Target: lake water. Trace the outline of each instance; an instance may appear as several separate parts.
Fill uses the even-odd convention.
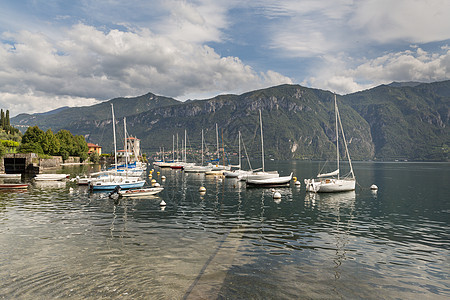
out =
[[[303,180],[317,173],[322,163],[290,161],[286,162],[267,162],[266,170],[278,170],[287,176],[291,171],[302,182],[301,187],[280,188],[281,200],[273,200],[271,189],[249,188],[239,181],[164,169],[153,177],[166,188],[157,196],[138,199],[123,199],[117,202],[108,198],[106,193],[90,193],[88,189],[71,183],[34,185],[21,192],[0,191],[0,297],[7,299],[93,298],[152,299],[422,299],[450,299],[450,163],[385,163],[355,162],[354,167],[358,182],[357,190],[351,193],[310,195],[305,192]],[[87,167],[72,167],[61,170],[76,175]],[[380,189],[375,194],[367,188],[375,183]],[[198,190],[201,185],[207,188],[206,194],[200,195]],[[168,204],[163,210],[159,204],[162,199]]]

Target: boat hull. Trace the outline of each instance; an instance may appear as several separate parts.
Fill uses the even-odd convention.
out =
[[[16,184],[10,183],[12,184],[0,184],[0,189],[26,189],[28,186],[28,184]]]
[[[143,181],[129,182],[130,183],[124,182],[98,182],[94,184],[91,184],[91,189],[96,190],[114,190],[118,185],[122,189],[142,188],[145,183],[145,180],[141,180]]]
[[[207,166],[193,166],[189,167],[185,167],[184,170],[185,172],[192,173],[204,173],[208,172],[212,170],[212,168]]]
[[[262,180],[275,178],[279,178],[279,176],[278,172],[274,171],[275,172],[257,172],[250,174],[249,173],[246,177],[246,181],[252,180],[250,181],[257,180]]]
[[[307,192],[325,193],[329,193],[342,192],[354,191],[356,186],[356,180],[352,179],[324,179],[319,181],[311,180],[305,180],[306,187]]]
[[[37,174],[34,178],[35,181],[58,181],[66,179],[69,177],[69,174]]]
[[[119,194],[122,197],[141,197],[153,195],[159,193],[165,189],[162,187],[153,187],[153,188],[133,189],[132,189],[125,191],[120,191]]]
[[[249,186],[270,187],[274,187],[287,186],[289,185],[291,180],[292,180],[292,172],[290,176],[277,177],[262,179],[258,180],[256,179],[247,179],[246,184]]]

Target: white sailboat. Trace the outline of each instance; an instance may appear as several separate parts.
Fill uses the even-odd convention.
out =
[[[218,134],[218,127],[216,122],[216,130],[217,150],[217,160],[216,158],[217,163],[212,165],[212,169],[208,171],[205,172],[206,175],[223,175],[225,171],[227,171],[231,170],[231,165],[221,165],[220,162],[220,152]]]
[[[238,152],[239,160],[238,169],[224,172],[224,176],[227,178],[238,178],[238,179],[246,176],[253,173],[250,171],[242,170],[241,168],[242,164],[241,159],[241,134],[239,130],[238,135],[238,146],[239,144]]]
[[[266,172],[264,162],[265,164],[264,157],[264,143],[263,136],[262,117],[261,110],[259,110],[260,119],[261,135],[261,139],[262,159],[262,169],[261,171],[257,171],[247,175],[245,178],[247,183],[254,184],[250,182],[253,182],[258,180],[262,180],[274,178],[278,178],[280,176],[279,175],[278,171],[274,171]]]
[[[189,164],[191,165],[186,165],[184,169],[185,172],[196,173],[204,173],[212,170],[212,165],[206,165],[206,167],[203,163],[204,157],[204,137],[203,128],[202,131],[202,140],[201,159],[201,165]]]
[[[356,183],[356,179],[354,174],[350,156],[348,150],[347,144],[341,121],[339,112],[337,104],[336,95],[334,101],[335,109],[335,115],[336,137],[337,165],[337,169],[332,172],[322,174],[318,174],[316,179],[305,179],[306,190],[310,192],[340,192],[351,191],[355,190]],[[346,153],[350,168],[350,173],[342,178],[340,175],[340,168],[339,145],[339,127],[341,131]]]
[[[142,180],[138,177],[119,176],[115,175],[108,175],[110,176],[101,177],[91,180],[89,184],[91,189],[96,190],[110,190],[114,189],[119,185],[121,189],[140,188],[145,184],[145,180]],[[112,113],[114,145],[115,157],[115,171],[117,174],[117,148],[115,128],[115,122],[113,105],[111,102]],[[126,132],[125,123],[124,124],[124,132]],[[125,148],[126,146],[126,133],[125,135]]]

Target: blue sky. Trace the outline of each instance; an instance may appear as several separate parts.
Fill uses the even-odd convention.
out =
[[[31,113],[48,111],[63,106],[91,105],[100,101],[122,96],[138,96],[149,92],[182,100],[208,98],[219,94],[240,93],[285,83],[290,83],[347,94],[394,81],[413,81],[430,82],[450,79],[450,0],[353,0],[256,0],[252,1],[218,0],[182,1],[172,0],[156,1],[80,0],[76,1],[40,0],[2,0],[0,4],[0,107],[10,110],[11,117],[23,112]]]

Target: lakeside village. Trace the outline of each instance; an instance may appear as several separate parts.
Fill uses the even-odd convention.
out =
[[[9,111],[0,111],[0,173],[17,173],[38,174],[46,169],[58,167],[65,164],[76,164],[101,163],[103,164],[114,163],[114,154],[102,153],[102,147],[92,143],[87,143],[84,137],[80,135],[75,136],[67,130],[61,130],[54,134],[50,128],[45,132],[37,126],[29,127],[23,135],[18,129],[10,125]],[[145,154],[140,153],[140,140],[131,136],[127,138],[127,154],[124,149],[117,152],[118,162],[124,162],[126,156],[133,160],[146,161]]]

